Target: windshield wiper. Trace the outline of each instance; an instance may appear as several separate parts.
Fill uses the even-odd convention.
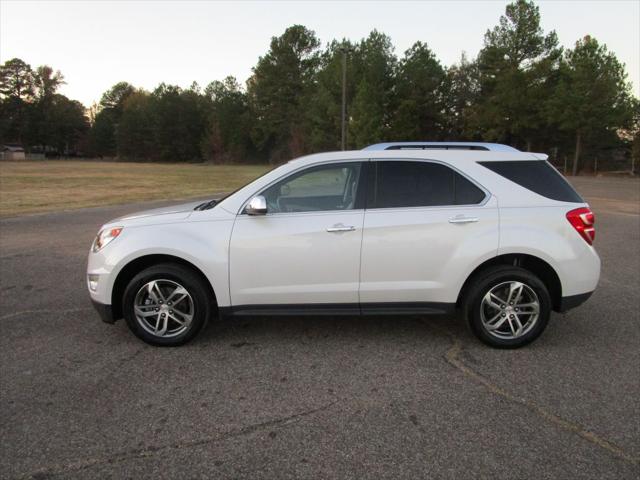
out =
[[[213,208],[219,201],[218,199],[214,199],[207,202],[198,205],[193,209],[198,211],[207,210]]]

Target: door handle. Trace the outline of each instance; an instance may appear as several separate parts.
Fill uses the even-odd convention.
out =
[[[326,231],[332,233],[339,232],[343,232],[354,231],[356,227],[352,226],[346,226],[341,224],[337,224],[335,225],[327,228]]]
[[[455,224],[474,223],[479,221],[479,218],[475,217],[455,216],[457,217],[452,217],[448,219],[449,223]]]

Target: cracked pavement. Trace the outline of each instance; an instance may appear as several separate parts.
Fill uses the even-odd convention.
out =
[[[514,351],[492,350],[475,341],[461,321],[451,317],[386,317],[252,318],[213,324],[191,344],[177,349],[157,349],[139,342],[121,321],[112,326],[101,323],[89,302],[84,277],[87,250],[99,226],[115,216],[160,204],[125,205],[0,220],[0,478],[456,478],[637,478],[640,473],[640,181],[614,178],[578,178],[573,181],[595,210],[597,225],[596,246],[604,262],[600,287],[588,303],[564,315],[555,314],[545,334],[530,347]]]

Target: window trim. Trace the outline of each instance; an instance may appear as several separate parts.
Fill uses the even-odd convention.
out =
[[[464,172],[449,163],[432,159],[421,159],[397,157],[392,159],[384,158],[376,158],[370,159],[371,164],[370,172],[367,177],[368,181],[365,208],[366,211],[379,211],[427,209],[444,209],[463,208],[482,207],[486,205],[493,195],[489,190],[468,175]],[[381,207],[369,207],[369,194],[375,191],[377,184],[378,167],[373,165],[379,162],[402,162],[429,163],[441,165],[447,167],[464,178],[482,191],[485,195],[481,202],[472,204],[432,205],[424,206]]]
[[[249,216],[246,212],[246,207],[250,200],[256,196],[261,194],[272,186],[285,180],[290,177],[297,175],[305,171],[335,164],[360,163],[360,175],[358,181],[358,186],[356,192],[356,204],[363,203],[359,207],[347,210],[316,210],[304,212],[275,212],[271,213],[267,212],[264,217],[275,216],[293,216],[325,213],[346,212],[353,212],[364,211],[366,206],[366,191],[362,194],[362,185],[368,185],[369,177],[368,173],[370,169],[368,159],[340,159],[304,165],[276,179],[252,194],[244,201],[236,215],[238,216],[242,215]]]

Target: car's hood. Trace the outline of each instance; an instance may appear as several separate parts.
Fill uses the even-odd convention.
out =
[[[203,204],[203,200],[186,203],[147,210],[130,214],[116,218],[104,224],[102,228],[121,226],[139,226],[163,224],[177,223],[187,220],[194,214],[198,217],[205,215],[207,220],[214,220],[226,218],[231,215],[227,212],[218,208],[203,210],[193,210],[197,206]]]
[[[203,202],[201,201],[194,201],[187,203],[163,207],[137,212],[110,220],[105,226],[131,226],[146,225],[162,223],[171,223],[180,221],[189,217],[193,212],[195,207]]]
[[[172,215],[171,216],[185,217],[191,214],[196,206],[202,203],[202,201],[194,201],[188,203],[163,207],[137,212],[120,217],[109,223],[113,223],[119,221],[125,221],[138,219],[147,217]]]

